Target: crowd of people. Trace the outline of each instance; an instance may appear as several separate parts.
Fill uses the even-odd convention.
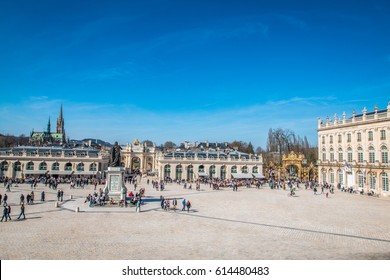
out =
[[[134,192],[130,191],[125,198],[119,201],[115,201],[106,194],[101,187],[97,192],[97,186],[105,183],[105,180],[94,178],[57,178],[49,176],[31,177],[27,177],[23,180],[15,180],[5,177],[0,177],[0,182],[4,183],[5,193],[3,197],[0,193],[0,200],[4,208],[1,222],[11,220],[11,206],[8,202],[8,193],[19,184],[29,184],[31,189],[29,193],[20,195],[20,214],[17,219],[21,218],[25,219],[25,205],[34,205],[35,193],[37,190],[38,184],[43,185],[50,190],[56,191],[58,202],[64,202],[64,191],[58,188],[60,184],[68,184],[71,189],[84,189],[84,187],[93,186],[95,191],[85,198],[85,202],[91,207],[117,204],[122,207],[126,207],[130,205],[136,206],[136,211],[140,211],[145,191],[145,188],[139,188],[137,193],[137,188],[142,178],[142,174],[139,176],[133,176],[126,179],[127,184],[133,184],[134,188]],[[194,181],[176,180],[167,177],[162,180],[151,179],[147,178],[146,183],[149,187],[151,183],[153,189],[163,192],[166,188],[167,184],[175,182],[184,189],[200,191],[203,188],[218,190],[222,188],[231,189],[236,192],[240,187],[261,189],[265,185],[271,189],[281,189],[289,191],[288,195],[294,197],[297,190],[312,190],[315,195],[325,195],[334,194],[335,186],[327,183],[320,183],[314,180],[304,180],[290,179],[283,180],[267,179],[221,179],[217,178],[201,177]],[[160,195],[161,208],[165,211],[174,210],[178,209],[178,203],[177,198],[165,198]],[[351,187],[347,188],[338,184],[336,188],[342,192],[354,193],[358,191]],[[182,198],[182,211],[187,210],[189,212],[192,204],[187,200]],[[44,189],[40,193],[40,201],[45,202],[46,193]],[[365,194],[362,189],[359,194]]]

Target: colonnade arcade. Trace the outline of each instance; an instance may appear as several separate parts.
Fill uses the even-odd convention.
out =
[[[177,180],[183,180],[192,181],[202,177],[218,178],[223,180],[226,179],[230,179],[232,175],[237,173],[248,174],[250,173],[255,174],[259,174],[259,167],[257,166],[249,167],[245,165],[242,166],[234,165],[233,166],[209,164],[169,164],[161,165],[160,175],[162,173],[164,178],[169,178]]]

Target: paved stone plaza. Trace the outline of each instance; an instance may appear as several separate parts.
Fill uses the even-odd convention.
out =
[[[30,185],[20,185],[8,194],[12,209],[12,221],[0,223],[0,238],[1,244],[0,259],[5,260],[33,259],[38,260],[54,260],[83,259],[96,260],[191,259],[275,259],[279,260],[292,259],[302,260],[313,259],[390,259],[390,199],[369,197],[338,192],[328,198],[324,195],[314,195],[311,190],[298,189],[296,197],[289,197],[286,190],[272,190],[267,187],[261,189],[240,187],[237,193],[229,189],[211,190],[208,185],[202,185],[202,191],[184,189],[176,184],[169,184],[163,192],[156,191],[143,180],[140,185],[146,189],[146,198],[140,214],[135,211],[135,207],[121,208],[117,206],[91,207],[83,203],[88,193],[93,193],[93,186],[88,186],[84,189],[70,189],[69,185],[59,185],[59,189],[63,189],[65,201],[55,208],[56,192],[40,184],[35,191],[35,204],[26,206],[26,220],[16,220],[19,213],[19,195],[31,192]],[[161,195],[171,198],[176,197],[180,208],[182,198],[189,199],[193,205],[189,213],[180,211],[162,211],[158,199]],[[46,191],[46,203],[39,200],[42,189]],[[127,185],[128,189],[132,190],[133,186]],[[4,195],[5,189],[0,191]],[[78,206],[80,211],[75,211]]]

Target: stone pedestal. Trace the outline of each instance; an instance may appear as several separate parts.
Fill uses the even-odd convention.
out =
[[[115,202],[120,200],[125,199],[127,190],[126,186],[125,188],[124,177],[125,169],[121,167],[109,167],[107,173],[106,181],[106,185],[104,189],[104,193],[106,194],[106,199],[108,199],[113,198]]]

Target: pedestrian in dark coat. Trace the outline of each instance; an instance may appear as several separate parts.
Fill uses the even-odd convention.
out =
[[[12,220],[10,215],[11,213],[11,208],[9,204],[8,207],[7,216],[9,220]]]
[[[23,219],[25,219],[25,213],[24,215],[25,208],[24,204],[22,204],[20,209],[21,211],[19,217],[16,219],[18,219],[18,221],[23,214]]]
[[[4,206],[2,219],[1,220],[2,223],[4,218],[5,218],[5,222],[7,222],[8,218],[8,208],[5,206]]]

